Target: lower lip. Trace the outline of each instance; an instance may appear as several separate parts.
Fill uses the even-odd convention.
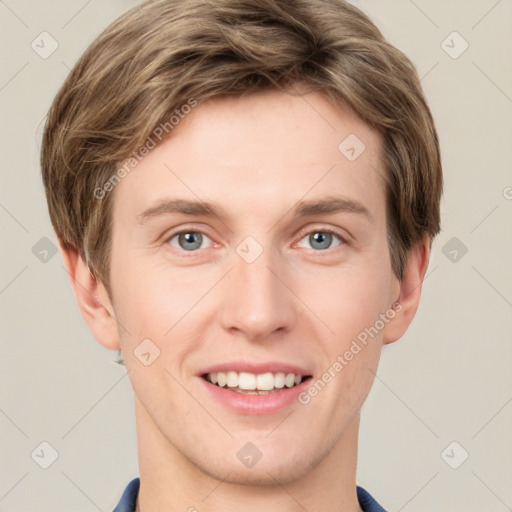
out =
[[[309,384],[310,378],[291,388],[283,388],[278,391],[263,395],[252,395],[235,392],[230,390],[226,387],[222,388],[209,382],[203,378],[199,377],[206,389],[217,400],[224,405],[240,413],[246,414],[259,415],[271,414],[280,410],[290,405],[294,402],[298,400],[298,396]]]

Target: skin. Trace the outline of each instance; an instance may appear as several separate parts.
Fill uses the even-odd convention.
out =
[[[274,91],[233,99],[213,99],[198,106],[115,188],[110,278],[112,297],[108,296],[102,283],[95,280],[74,250],[62,249],[80,308],[97,341],[111,350],[120,348],[134,389],[141,484],[136,510],[146,512],[159,510],[244,511],[359,511],[355,482],[360,409],[372,385],[383,345],[400,339],[415,315],[429,258],[429,241],[425,238],[411,250],[402,281],[392,273],[386,234],[385,200],[380,136],[347,109],[335,106],[317,92],[298,97]],[[401,310],[306,406],[296,402],[280,411],[265,415],[240,414],[213,400],[196,374],[201,368],[228,360],[285,361],[308,369],[318,379],[349,347],[358,334],[374,324],[398,300]],[[225,208],[227,217],[167,213],[138,223],[138,216],[163,198],[178,198],[212,202]],[[336,194],[365,205],[373,219],[355,212],[339,212],[300,218],[291,213],[299,201],[323,199]],[[132,352],[147,337],[162,351],[150,366],[144,366]],[[236,253],[237,246],[249,235],[264,249],[261,255],[250,265]],[[349,134],[355,134],[367,147],[352,163],[337,148]],[[247,469],[235,455],[246,442],[253,442],[264,455],[256,465]],[[204,234],[200,248],[186,251],[189,244],[175,235],[179,230]],[[311,236],[327,229],[339,232],[325,248]]]

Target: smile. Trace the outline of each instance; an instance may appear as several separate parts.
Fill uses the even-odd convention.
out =
[[[209,382],[221,388],[226,388],[234,392],[250,395],[264,395],[278,392],[284,388],[291,388],[297,386],[304,380],[310,377],[292,373],[277,372],[275,373],[269,372],[257,374],[247,372],[225,371],[221,371],[204,374],[203,378]]]

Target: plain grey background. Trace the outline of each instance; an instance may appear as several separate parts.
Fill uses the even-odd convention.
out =
[[[377,377],[362,412],[357,482],[370,491],[387,510],[410,512],[500,512],[512,509],[512,334],[512,64],[512,0],[391,0],[361,0],[353,2],[367,12],[391,42],[407,54],[417,67],[440,133],[445,176],[445,193],[442,205],[443,231],[436,240],[417,317],[402,340],[384,348]],[[92,337],[76,305],[60,255],[51,252],[57,241],[50,225],[38,163],[41,133],[47,110],[73,64],[97,35],[116,17],[139,2],[132,0],[62,0],[56,1],[0,0],[0,55],[1,165],[0,218],[2,234],[0,288],[1,326],[0,387],[0,512],[72,510],[76,512],[112,511],[128,481],[138,475],[133,397],[125,368],[115,363],[117,353],[104,350]]]

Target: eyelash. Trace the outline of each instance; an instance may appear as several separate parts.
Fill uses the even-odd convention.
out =
[[[313,233],[326,233],[338,237],[340,241],[340,244],[336,246],[321,250],[308,249],[316,253],[326,253],[342,246],[349,244],[345,236],[341,235],[338,231],[331,229],[320,229],[316,228],[300,233],[299,241],[303,240],[307,236]],[[165,239],[165,243],[170,245],[170,241],[181,234],[192,233],[204,235],[212,240],[207,234],[201,231],[192,229],[185,229],[173,233]],[[176,251],[184,253],[188,253],[188,257],[194,256],[196,253],[200,252],[200,249],[196,249],[189,251],[185,251],[184,249],[173,247]]]

